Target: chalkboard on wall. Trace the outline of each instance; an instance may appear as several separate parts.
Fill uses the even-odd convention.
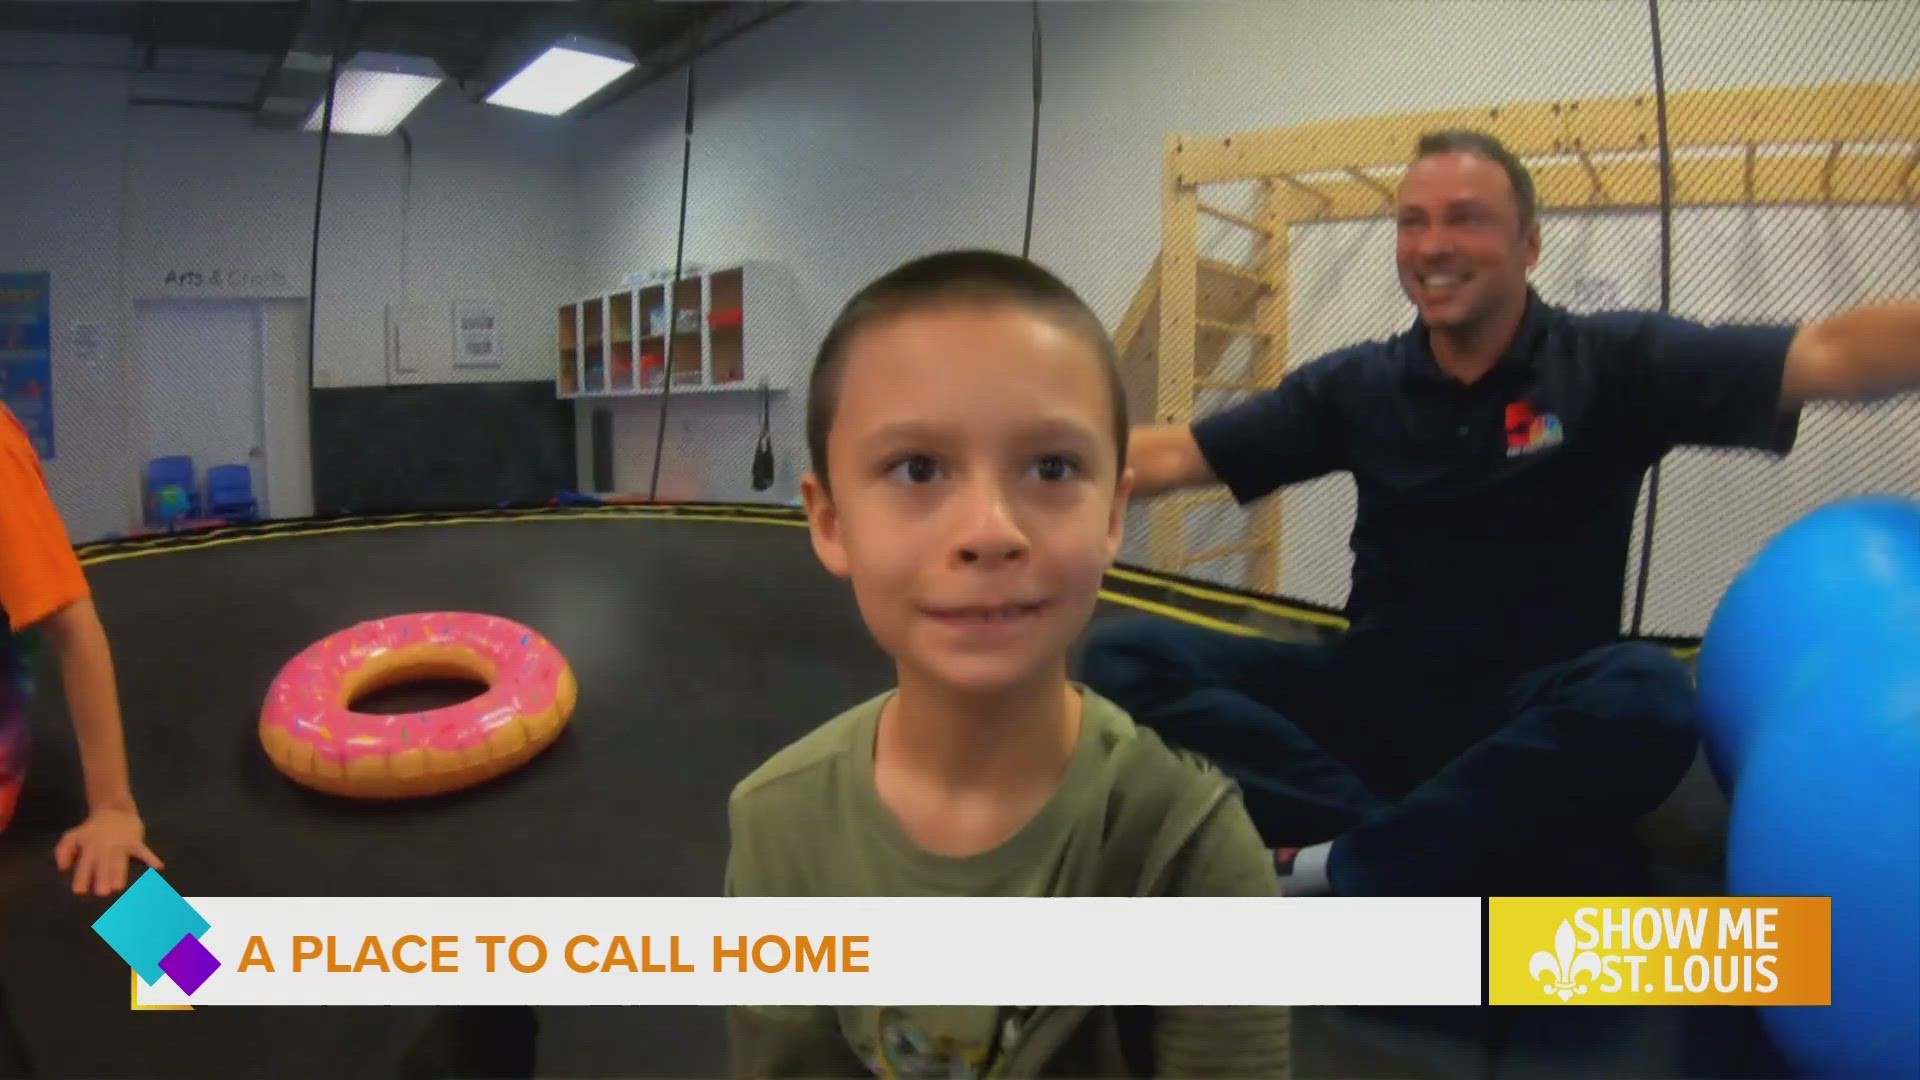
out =
[[[461,509],[544,504],[560,491],[577,487],[574,408],[555,397],[551,382],[513,383],[486,382],[411,386],[313,389],[311,431],[315,510],[318,515]]]

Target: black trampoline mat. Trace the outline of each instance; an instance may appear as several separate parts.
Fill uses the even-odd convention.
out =
[[[168,879],[189,896],[631,896],[720,894],[727,848],[726,801],[732,786],[783,744],[892,683],[892,665],[869,638],[847,587],[820,568],[802,527],[647,517],[559,517],[339,531],[189,547],[89,566],[89,575],[115,652],[135,791]],[[433,1010],[414,1008],[210,1008],[187,1012],[130,1012],[130,973],[90,928],[110,901],[73,897],[50,856],[60,830],[81,821],[83,782],[56,671],[44,668],[32,725],[35,747],[18,819],[0,843],[0,990],[42,1076],[389,1077]],[[529,766],[480,788],[432,799],[380,806],[312,794],[279,775],[259,749],[258,710],[280,666],[311,642],[361,620],[432,609],[480,611],[519,621],[547,635],[571,662],[582,689],[569,730]],[[541,1074],[718,1076],[727,1070],[723,1012],[712,1008],[542,1009]],[[1140,613],[1106,602],[1101,616]]]

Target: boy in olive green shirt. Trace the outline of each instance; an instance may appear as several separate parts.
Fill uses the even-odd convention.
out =
[[[1125,466],[1127,419],[1113,346],[1097,318],[1066,285],[1024,260],[987,252],[955,252],[913,261],[866,287],[841,313],[815,358],[807,431],[814,470],[802,481],[815,551],[831,573],[849,579],[869,630],[896,662],[899,686],[847,711],[776,754],[733,791],[727,895],[1279,896],[1277,874],[1230,781],[1198,759],[1170,749],[1114,705],[1068,679],[1068,652],[1094,612],[1104,574],[1119,550],[1130,475]],[[731,1010],[735,1071],[745,1077],[919,1077],[1285,1075],[1289,1045],[1286,1010],[1256,1007],[1086,1008],[980,1005],[931,1007],[744,1007]]]

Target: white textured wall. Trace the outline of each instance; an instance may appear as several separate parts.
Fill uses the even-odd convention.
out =
[[[53,274],[56,459],[48,464],[49,483],[76,540],[132,528],[139,516],[139,472],[152,440],[128,387],[136,382],[218,378],[189,356],[172,372],[137,369],[132,310],[139,298],[205,296],[270,298],[268,355],[275,510],[289,516],[311,512],[306,429],[306,296],[312,257],[320,140],[306,133],[262,129],[245,114],[130,106],[132,54],[124,45],[94,37],[0,32],[0,139],[9,150],[0,178],[0,265],[9,271],[46,270]],[[403,222],[400,140],[338,138],[331,144],[321,237],[316,386],[377,385],[386,382],[548,378],[553,305],[579,288],[581,258],[569,137],[561,126],[464,102],[445,88],[410,123],[415,145],[411,209]],[[459,300],[501,304],[508,363],[495,371],[455,371],[451,366],[451,304]],[[389,376],[382,346],[385,304],[408,301],[416,356],[438,347],[416,376]],[[83,366],[73,358],[72,326],[97,321],[106,330],[100,362]],[[198,286],[169,285],[169,273],[200,272]]]
[[[317,387],[471,381],[515,381],[552,379],[555,309],[583,287],[585,229],[593,219],[581,213],[573,170],[574,141],[566,124],[466,100],[450,85],[439,89],[404,125],[412,140],[411,177],[401,138],[338,136],[329,144],[320,235],[318,300],[322,323],[317,340]],[[497,368],[477,369],[453,367],[452,304],[493,304],[500,308],[504,362]],[[382,349],[385,308],[390,303],[402,311],[401,357],[391,364]],[[314,172],[307,170],[301,204],[311,234]],[[303,236],[298,248],[304,258],[309,242]]]

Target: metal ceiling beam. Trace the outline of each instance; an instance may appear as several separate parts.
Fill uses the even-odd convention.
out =
[[[313,0],[303,0],[291,10],[285,25],[282,44],[274,53],[267,70],[260,80],[253,95],[253,107],[256,112],[264,108],[274,85],[281,78],[288,57],[297,45],[303,32]]]
[[[301,0],[285,27],[285,42],[255,90],[253,107],[259,124],[278,127],[296,126],[304,122],[312,106],[312,102],[325,94],[327,76],[335,50],[348,50],[359,26],[345,0]]]
[[[663,44],[650,48],[635,47],[638,64],[634,72],[608,92],[587,103],[575,114],[585,116],[602,111],[628,96],[676,72],[694,60],[781,16],[805,6],[804,0],[754,0],[721,4],[718,11],[701,19]]]
[[[719,3],[694,7],[615,4],[602,0],[581,4],[552,5],[552,11],[487,5],[466,10],[478,14],[478,21],[437,30],[431,23],[383,21],[382,5],[335,0],[302,0],[282,24],[278,49],[251,94],[252,108],[262,125],[284,127],[300,125],[325,91],[326,75],[336,48],[344,58],[359,47],[432,56],[469,100],[478,101],[558,37],[574,32],[617,42],[635,51],[637,68],[575,111],[576,116],[591,115],[683,67],[687,63],[798,7],[800,1]],[[663,41],[657,36],[661,26],[685,26]]]

